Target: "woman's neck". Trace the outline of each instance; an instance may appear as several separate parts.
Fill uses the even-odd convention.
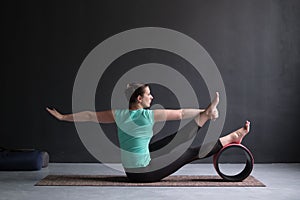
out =
[[[139,104],[133,104],[135,105],[131,105],[129,108],[129,110],[134,110],[143,109],[143,106]]]

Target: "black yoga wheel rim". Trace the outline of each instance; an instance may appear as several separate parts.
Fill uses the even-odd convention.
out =
[[[241,181],[248,177],[252,171],[253,170],[254,160],[252,153],[243,145],[241,144],[237,144],[233,143],[225,146],[217,153],[215,154],[213,158],[214,166],[217,172],[224,180],[229,181]],[[219,165],[219,159],[222,153],[226,150],[230,149],[231,148],[237,148],[241,149],[244,153],[246,157],[246,161],[244,169],[239,173],[234,175],[229,175],[225,174],[220,170]]]

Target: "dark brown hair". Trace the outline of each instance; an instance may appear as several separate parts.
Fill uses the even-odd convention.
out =
[[[129,107],[130,109],[131,105],[137,102],[138,95],[143,96],[145,92],[145,88],[150,86],[148,84],[138,83],[130,83],[128,84],[127,84],[125,92],[126,97],[129,102]]]

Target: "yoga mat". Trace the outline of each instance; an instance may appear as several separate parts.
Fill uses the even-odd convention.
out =
[[[128,187],[132,186],[137,187],[143,186],[144,187],[265,187],[265,185],[261,182],[252,176],[247,177],[246,179],[241,182],[229,182],[224,180],[218,176],[210,175],[200,176],[196,176],[176,175],[167,177],[162,180],[158,182],[148,183],[133,183],[128,180],[126,176],[98,175],[48,175],[42,180],[35,184],[35,186],[101,186],[117,186]]]

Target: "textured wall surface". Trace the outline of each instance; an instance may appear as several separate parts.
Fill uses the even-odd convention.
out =
[[[70,113],[72,109],[72,91],[75,78],[80,65],[92,49],[109,37],[122,31],[140,27],[163,27],[179,31],[193,38],[203,46],[217,65],[224,81],[227,98],[227,112],[223,135],[242,125],[247,118],[252,122],[251,133],[245,138],[244,143],[253,152],[256,162],[300,162],[299,142],[300,137],[297,125],[299,118],[300,87],[298,78],[300,70],[300,3],[296,0],[280,1],[262,0],[246,1],[248,0],[176,1],[171,0],[163,1],[121,1],[22,1],[2,6],[4,22],[2,26],[4,50],[1,71],[1,91],[2,105],[0,146],[11,148],[35,148],[49,151],[51,162],[98,162],[88,152],[79,138],[73,123],[58,122],[45,111],[46,106],[54,107],[64,113]],[[204,107],[209,103],[208,92],[200,77],[197,77],[187,62],[175,55],[164,51],[150,49],[131,52],[122,56],[109,66],[99,84],[96,97],[96,106],[98,110],[109,109],[111,91],[115,83],[124,71],[140,64],[154,62],[165,64],[181,70],[194,85],[199,81],[199,89],[201,97],[200,105]],[[175,109],[178,104],[168,89],[158,85],[153,85],[152,89],[156,103]],[[103,125],[103,129],[108,131],[112,140],[116,140],[115,125]],[[168,130],[175,126],[171,124]]]

